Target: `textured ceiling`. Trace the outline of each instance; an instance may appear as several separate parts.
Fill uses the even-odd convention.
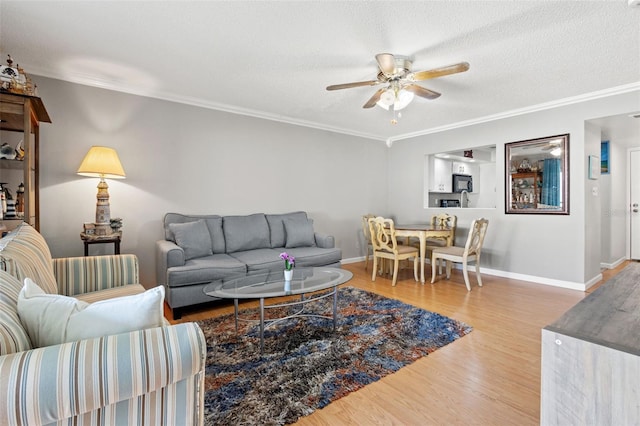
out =
[[[640,90],[640,7],[630,7],[627,0],[601,1],[318,1],[113,2],[1,1],[0,6],[0,54],[10,54],[29,73],[90,85],[353,134],[381,140],[396,140],[413,135],[606,93]],[[374,56],[382,51],[414,58],[414,70],[423,70],[465,61],[471,63],[470,71],[426,81],[420,84],[443,94],[436,100],[417,99],[403,111],[398,124],[390,124],[391,113],[380,108],[362,109],[377,88],[364,87],[328,92],[326,85],[373,79],[378,72]]]

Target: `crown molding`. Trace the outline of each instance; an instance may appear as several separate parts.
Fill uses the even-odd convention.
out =
[[[394,142],[422,136],[494,121],[597,99],[636,91],[640,91],[640,81],[628,84],[544,103],[464,121],[385,138],[377,135],[326,125],[321,123],[297,119],[290,117],[266,113],[261,111],[213,102],[205,101],[199,98],[183,96],[162,92],[149,88],[120,85],[98,80],[90,77],[75,75],[58,75],[48,70],[34,70],[33,74],[78,84],[146,97],[247,116],[347,135],[385,142],[390,149]]]
[[[413,138],[424,135],[442,132],[455,129],[508,118],[531,113],[560,107],[602,98],[636,91],[640,91],[640,81],[628,84],[611,88],[553,101],[491,115],[432,128],[416,132],[403,134],[385,139],[387,146],[391,147],[394,142]]]
[[[297,119],[291,117],[266,113],[266,112],[219,103],[206,101],[200,98],[184,96],[158,91],[151,88],[129,86],[107,82],[93,78],[76,75],[61,75],[43,70],[34,70],[31,74],[60,80],[72,83],[109,90],[128,94],[173,102],[209,109],[257,118],[326,131],[385,142],[385,138],[377,135],[331,126],[316,122]]]

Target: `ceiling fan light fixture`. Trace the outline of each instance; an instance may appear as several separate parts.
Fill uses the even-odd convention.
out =
[[[394,91],[391,87],[389,89],[382,93],[379,100],[377,104],[381,106],[386,109],[390,109],[388,108],[395,103],[396,96]]]
[[[397,92],[397,96],[393,89],[389,89],[382,94],[379,101],[378,100],[377,105],[385,109],[385,110],[389,110],[393,106],[394,111],[398,111],[403,109],[411,103],[414,98],[414,94],[413,93],[403,89]]]
[[[399,91],[394,107],[395,110],[399,110],[403,109],[411,103],[414,98],[414,93],[410,92],[406,90],[403,89]]]
[[[560,155],[562,152],[562,148],[560,147],[556,147],[550,151],[550,154],[554,156],[560,156]]]

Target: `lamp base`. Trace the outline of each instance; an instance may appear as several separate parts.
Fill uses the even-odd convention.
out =
[[[98,223],[94,224],[95,228],[95,235],[98,236],[105,236],[109,235],[113,233],[113,229],[111,228],[110,224],[96,224]]]

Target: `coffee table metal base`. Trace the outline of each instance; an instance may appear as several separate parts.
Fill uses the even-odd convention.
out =
[[[260,319],[258,320],[239,318],[238,299],[234,298],[234,305],[235,325],[236,335],[238,332],[238,321],[255,322],[259,322],[260,326],[260,352],[264,353],[264,333],[265,329],[274,325],[280,322],[295,318],[306,317],[311,317],[329,319],[333,319],[333,331],[335,331],[337,323],[337,303],[338,287],[334,286],[330,292],[316,295],[306,298],[304,293],[300,295],[300,300],[274,304],[265,305],[265,297],[259,298],[260,306]],[[333,296],[332,316],[313,314],[305,312],[305,304]],[[273,318],[265,319],[265,310],[299,305],[300,309],[295,313],[278,318]]]

